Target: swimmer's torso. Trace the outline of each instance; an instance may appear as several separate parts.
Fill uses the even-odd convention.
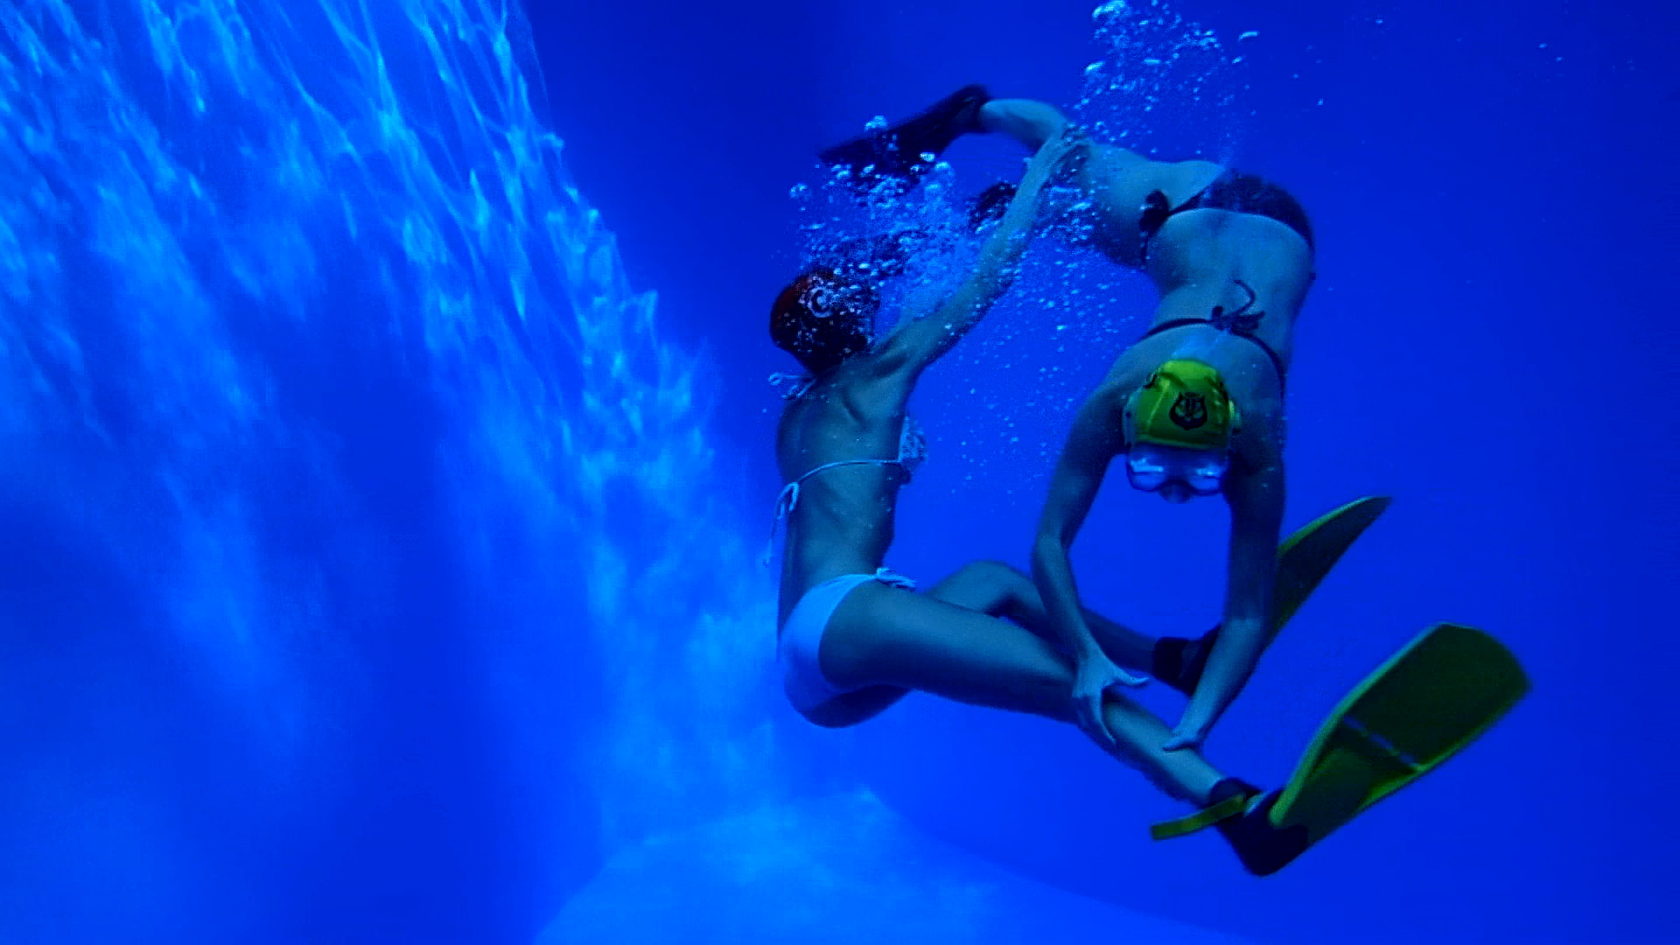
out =
[[[1155,199],[1174,209],[1183,205],[1227,172],[1223,166],[1208,161],[1155,162],[1122,148],[1094,145],[1078,182],[1092,204],[1084,221],[1093,246],[1118,264],[1146,272],[1161,297],[1149,328],[1185,320],[1208,321],[1216,311],[1248,315],[1244,337],[1201,323],[1166,329],[1135,342],[1118,358],[1103,386],[1112,391],[1134,391],[1157,365],[1190,349],[1219,369],[1251,420],[1280,416],[1283,382],[1278,365],[1255,340],[1274,351],[1285,368],[1291,358],[1293,327],[1313,278],[1312,252],[1306,241],[1285,224],[1265,216],[1211,208],[1192,209],[1171,214],[1147,240],[1142,223],[1144,209]],[[1262,432],[1275,443],[1281,441],[1281,418],[1277,424],[1249,424],[1249,437]]]
[[[1195,209],[1173,214],[1147,242],[1141,222],[1144,209],[1158,192],[1169,208],[1182,206],[1223,175],[1227,169],[1210,161],[1155,162],[1122,148],[1092,144],[1090,157],[1081,168],[1078,184],[1092,206],[1079,220],[1088,230],[1091,244],[1119,265],[1143,270],[1150,276],[1162,298],[1151,326],[1183,318],[1207,318],[1215,305],[1233,310],[1249,301],[1247,293],[1235,284],[1242,281],[1255,292],[1251,311],[1265,314],[1253,332],[1288,362],[1293,323],[1312,281],[1312,251],[1290,227],[1267,217],[1218,209]]]
[[[893,518],[898,492],[909,476],[896,464],[857,464],[822,470],[800,482],[797,503],[788,517],[782,567],[778,626],[805,592],[815,585],[844,573],[871,573],[881,566],[893,536]],[[786,406],[777,432],[777,460],[783,483],[791,483],[824,464],[862,459],[891,460],[898,458],[905,417],[901,398],[877,397],[851,390],[860,365],[848,364]]]

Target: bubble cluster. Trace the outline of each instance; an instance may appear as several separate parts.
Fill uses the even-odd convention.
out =
[[[1151,155],[1164,139],[1204,150],[1206,154],[1229,155],[1235,148],[1242,125],[1237,102],[1246,85],[1239,70],[1245,57],[1230,52],[1215,31],[1182,17],[1164,0],[1133,2],[1113,0],[1094,9],[1095,37],[1101,55],[1084,69],[1082,93],[1074,114],[1098,139],[1122,144]],[[1237,40],[1247,45],[1260,35],[1253,30],[1241,33]]]
[[[985,433],[956,443],[961,463],[974,465],[988,475],[1012,468],[1031,479],[1042,473],[1065,431],[1065,421],[1119,354],[1145,329],[1156,300],[1144,276],[1121,268],[1099,250],[1100,235],[1088,195],[1069,187],[1050,189],[1043,202],[1052,221],[1028,253],[1019,280],[983,323],[947,359],[956,376],[985,379],[966,397],[958,387],[947,392],[961,402],[941,406],[958,426],[969,408],[984,414]],[[1092,12],[1098,57],[1085,68],[1080,96],[1071,114],[1097,140],[1173,160],[1199,156],[1231,164],[1243,127],[1238,104],[1244,90],[1243,59],[1228,47],[1256,47],[1259,33],[1248,29],[1226,44],[1214,31],[1182,17],[1164,0],[1112,0]],[[802,236],[803,264],[869,274],[883,250],[903,260],[881,284],[882,330],[898,317],[932,311],[970,272],[986,230],[971,225],[972,197],[959,191],[955,170],[932,153],[907,157],[891,149],[888,120],[877,115],[860,131],[881,143],[876,165],[823,167],[819,178],[790,189]],[[902,176],[912,166],[914,184]]]
[[[919,154],[915,161],[916,185],[873,165],[823,167],[815,184],[801,182],[790,189],[801,237],[801,268],[845,269],[866,277],[877,274],[889,259],[892,278],[881,280],[881,320],[878,327],[884,330],[905,313],[923,314],[934,309],[972,267],[979,235],[967,225],[969,211],[965,201],[957,196],[955,169],[932,154]],[[879,116],[865,126],[866,133],[879,133],[887,126]],[[897,157],[890,143],[885,154]]]

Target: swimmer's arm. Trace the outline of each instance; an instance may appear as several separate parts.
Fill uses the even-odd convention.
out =
[[[1098,392],[1081,408],[1055,470],[1039,524],[1031,560],[1033,578],[1046,607],[1052,629],[1066,651],[1080,661],[1102,655],[1100,649],[1084,618],[1068,552],[1101,486],[1113,457],[1124,447],[1117,396],[1107,389]]]
[[[1011,286],[1019,274],[1019,264],[1038,222],[1040,198],[1046,185],[1055,178],[1076,150],[1087,146],[1070,136],[1051,140],[1035,154],[1000,223],[983,246],[974,272],[938,309],[921,317],[906,317],[882,346],[877,362],[879,373],[902,375],[911,380],[970,331]]]
[[[1200,742],[1239,693],[1254,670],[1267,643],[1272,619],[1272,598],[1284,501],[1284,476],[1281,458],[1274,458],[1259,470],[1234,476],[1226,491],[1233,516],[1223,623],[1199,683],[1174,734],[1190,747]]]

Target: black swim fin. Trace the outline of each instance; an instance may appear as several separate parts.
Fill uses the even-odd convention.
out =
[[[1280,870],[1312,846],[1307,829],[1301,826],[1278,827],[1272,823],[1269,816],[1279,797],[1279,792],[1264,792],[1237,779],[1227,778],[1215,786],[1209,797],[1210,804],[1240,800],[1244,808],[1241,814],[1218,821],[1214,825],[1230,846],[1247,872],[1257,876],[1268,876]]]
[[[974,84],[960,89],[913,117],[883,129],[823,150],[818,156],[824,164],[848,167],[852,170],[851,186],[860,193],[900,193],[913,187],[932,165],[925,154],[938,156],[957,138],[964,134],[981,131],[978,111],[991,97],[985,86]]]
[[[1183,836],[1213,825],[1230,845],[1246,870],[1255,875],[1264,876],[1277,872],[1311,846],[1307,829],[1298,826],[1278,827],[1268,818],[1281,794],[1276,791],[1266,792],[1240,779],[1227,777],[1210,789],[1206,807],[1192,815],[1153,826],[1151,832],[1153,839],[1160,840]]]

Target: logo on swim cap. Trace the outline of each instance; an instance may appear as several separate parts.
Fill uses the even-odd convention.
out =
[[[1208,419],[1207,407],[1205,398],[1202,394],[1185,392],[1179,395],[1170,410],[1169,416],[1173,423],[1182,429],[1191,430],[1205,425]]]
[[[1223,450],[1229,448],[1231,435],[1239,423],[1237,410],[1218,371],[1206,363],[1188,359],[1173,359],[1164,363],[1152,373],[1142,387],[1132,394],[1126,405],[1127,439],[1130,444],[1147,443],[1193,450]]]

